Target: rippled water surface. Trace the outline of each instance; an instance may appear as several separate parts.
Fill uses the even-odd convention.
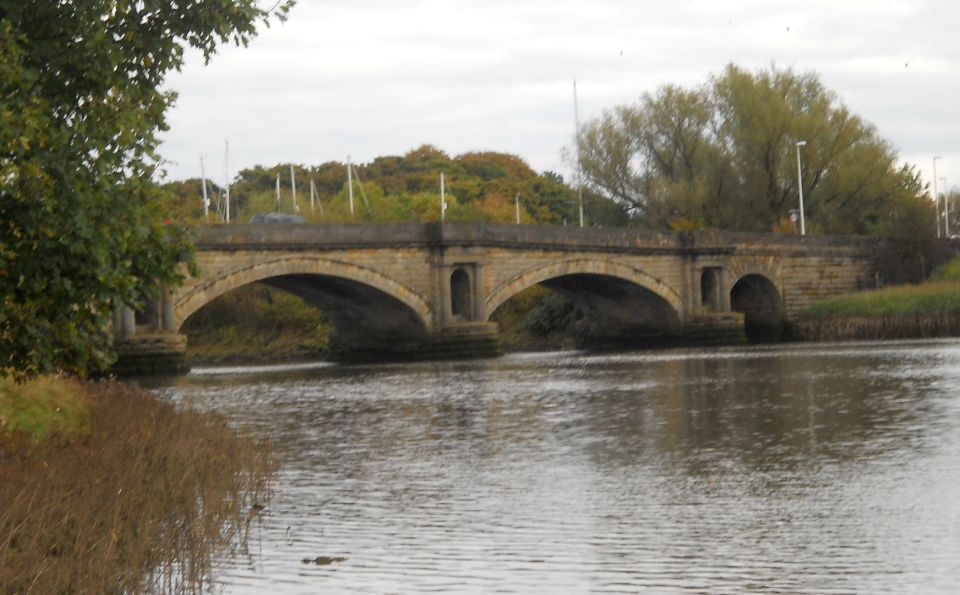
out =
[[[960,341],[823,345],[587,355],[570,352],[518,355],[486,361],[370,366],[312,366],[202,369],[157,388],[162,395],[220,412],[274,439],[286,460],[277,492],[250,556],[224,561],[217,577],[228,593],[513,593],[754,592],[869,593],[954,592],[960,583]],[[303,563],[319,556],[346,559],[325,564]]]

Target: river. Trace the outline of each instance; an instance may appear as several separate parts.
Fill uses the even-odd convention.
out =
[[[163,397],[219,412],[276,442],[285,459],[277,490],[249,553],[220,562],[216,577],[227,593],[633,593],[638,592],[953,593],[960,581],[960,340],[917,342],[821,344],[597,354],[571,352],[516,354],[493,360],[363,366],[315,365],[207,368],[153,386]]]

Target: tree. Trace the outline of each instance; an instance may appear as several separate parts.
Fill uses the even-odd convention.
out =
[[[639,222],[656,227],[692,229],[710,227],[738,230],[767,231],[780,227],[798,205],[796,142],[806,141],[801,159],[807,228],[827,233],[868,233],[880,227],[895,202],[901,211],[907,205],[920,210],[923,185],[913,167],[898,165],[896,152],[878,135],[875,128],[850,112],[812,73],[798,74],[789,69],[749,72],[731,64],[721,74],[693,90],[666,85],[653,94],[645,94],[636,105],[616,107],[583,127],[578,134],[580,164],[588,184],[596,191],[628,207]]]
[[[445,173],[445,189],[448,206],[446,221],[466,221],[515,222],[515,198],[519,196],[522,223],[577,224],[579,207],[578,193],[564,183],[563,178],[552,172],[537,174],[519,156],[494,152],[471,152],[453,157],[430,145],[423,145],[401,156],[381,156],[366,164],[354,164],[354,212],[350,213],[347,200],[347,172],[345,163],[329,162],[316,166],[295,165],[301,215],[311,222],[382,221],[432,221],[440,219],[439,175]],[[245,223],[253,213],[273,209],[276,175],[281,175],[281,212],[290,209],[289,164],[259,165],[241,170],[231,185],[231,198],[235,212],[232,222]],[[165,184],[169,197],[168,211],[181,220],[195,219],[200,199],[199,181]],[[625,214],[618,204],[591,192],[585,192],[584,199],[587,220],[592,224],[610,226],[625,224]],[[324,212],[305,210],[310,179],[314,181]],[[183,197],[192,185],[193,199]],[[360,192],[361,185],[366,193],[366,202]]]
[[[157,133],[165,129],[165,113],[176,95],[159,89],[167,73],[182,66],[185,47],[197,48],[208,61],[222,42],[246,44],[271,14],[251,0],[225,2],[146,0],[0,0],[0,300],[0,375],[23,377],[59,370],[83,374],[106,367],[112,360],[109,321],[116,307],[139,304],[157,293],[157,283],[175,283],[189,247],[183,230],[164,225],[158,190],[150,178],[159,165]],[[271,12],[282,19],[291,7],[291,0],[284,0]]]

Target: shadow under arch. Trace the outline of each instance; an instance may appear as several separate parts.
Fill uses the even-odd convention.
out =
[[[334,355],[389,352],[402,353],[415,350],[430,336],[430,307],[424,299],[408,288],[375,271],[327,259],[311,257],[286,257],[225,271],[175,297],[174,306],[177,329],[192,314],[218,297],[234,289],[255,282],[260,282],[293,294],[321,310],[331,319],[335,328],[330,344]]]
[[[755,342],[777,341],[784,335],[785,317],[782,296],[774,283],[767,276],[757,273],[748,273],[738,279],[731,288],[730,293],[731,310],[744,313],[745,330],[748,340]]]
[[[628,266],[598,260],[576,259],[554,263],[525,272],[498,287],[486,298],[486,310],[488,317],[501,305],[516,294],[534,285],[541,285],[555,291],[573,302],[584,315],[577,333],[578,343],[584,347],[614,347],[655,344],[676,333],[681,325],[682,300],[678,292],[658,279],[644,272]]]

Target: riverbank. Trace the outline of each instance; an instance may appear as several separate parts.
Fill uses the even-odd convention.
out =
[[[845,295],[817,303],[800,314],[795,329],[800,339],[813,341],[844,340],[903,339],[960,336],[960,281],[945,280],[915,285],[899,286]],[[951,278],[942,273],[938,278]]]
[[[267,501],[278,463],[268,446],[232,429],[218,415],[178,409],[146,392],[116,381],[86,382],[57,378],[44,378],[20,385],[0,379],[0,536],[0,593],[91,593],[196,590],[209,578],[213,557],[226,548],[245,548],[248,531]]]

